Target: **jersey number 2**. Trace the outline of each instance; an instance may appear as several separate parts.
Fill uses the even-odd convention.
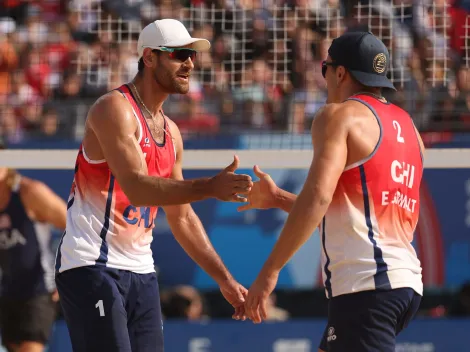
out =
[[[405,142],[403,137],[401,135],[401,127],[399,123],[395,120],[393,120],[393,125],[395,130],[396,128],[397,132],[397,140],[399,143],[403,143]]]

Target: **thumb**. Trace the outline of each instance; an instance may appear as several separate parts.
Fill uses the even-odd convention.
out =
[[[266,177],[264,176],[269,176],[269,175],[261,170],[258,165],[255,165],[253,169],[256,176],[261,179],[262,178]]]
[[[239,159],[237,155],[234,155],[234,161],[228,166],[227,166],[225,170],[229,172],[234,172],[239,166]]]

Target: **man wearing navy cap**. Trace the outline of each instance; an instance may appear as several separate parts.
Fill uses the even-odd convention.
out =
[[[248,203],[238,210],[280,208],[289,213],[285,226],[270,256],[249,291],[245,304],[246,313],[256,324],[267,318],[266,302],[277,283],[279,272],[295,253],[306,241],[318,226],[321,238],[323,279],[326,295],[329,300],[328,321],[319,351],[394,352],[396,335],[405,328],[417,312],[423,291],[420,262],[411,244],[419,213],[419,191],[423,168],[423,143],[408,113],[387,101],[381,94],[382,88],[395,88],[387,76],[390,55],[384,44],[369,32],[349,32],[334,40],[322,65],[322,72],[327,82],[328,97],[326,105],[317,113],[312,126],[314,157],[304,186],[298,197],[278,188],[270,177],[255,165],[255,173],[261,180],[255,183],[248,197]]]

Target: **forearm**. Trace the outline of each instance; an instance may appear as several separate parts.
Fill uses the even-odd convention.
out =
[[[327,209],[329,202],[321,200],[321,198],[310,194],[303,190],[293,205],[281,234],[271,254],[267,260],[262,270],[264,274],[269,275],[273,273],[278,273],[307,240],[313,233],[320,223]]]
[[[203,178],[191,180],[178,180],[166,178],[147,176],[142,175],[134,182],[128,182],[132,185],[128,189],[128,197],[133,205],[138,206],[160,206],[186,204],[206,199],[212,196],[211,191],[211,184],[209,178]]]
[[[279,188],[279,190],[276,196],[275,203],[275,207],[283,210],[289,214],[298,196],[294,194]]]
[[[169,224],[175,238],[188,255],[210,276],[220,285],[225,281],[230,280],[232,277],[213,247],[197,215],[191,209],[185,216],[173,220],[169,220]]]

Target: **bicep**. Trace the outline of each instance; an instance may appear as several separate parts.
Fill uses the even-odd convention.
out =
[[[89,120],[90,126],[98,141],[102,152],[107,163],[110,169],[124,190],[127,184],[131,184],[138,175],[147,175],[147,167],[143,153],[136,138],[137,122],[130,107],[125,106],[126,101],[119,101],[120,97],[113,97],[99,103],[90,110]]]

